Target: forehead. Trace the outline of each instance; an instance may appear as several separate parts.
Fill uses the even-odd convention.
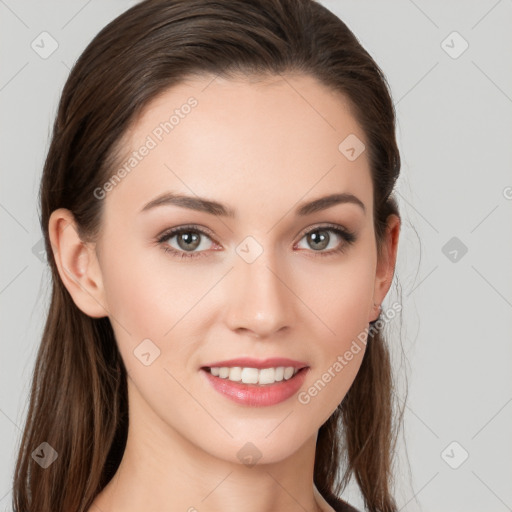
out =
[[[372,196],[370,171],[365,150],[354,160],[349,160],[343,152],[345,140],[356,140],[367,146],[365,135],[352,114],[350,104],[344,96],[331,90],[308,75],[287,75],[256,77],[223,78],[206,75],[189,79],[162,92],[148,104],[123,137],[121,147],[122,155],[114,172],[124,167],[123,177],[107,196],[107,201],[112,208],[127,210],[139,209],[156,195],[169,190],[211,198],[233,206],[237,211],[242,208],[261,208],[269,202],[278,201],[290,207],[301,199],[314,198],[327,193],[346,192],[357,194],[370,210]]]

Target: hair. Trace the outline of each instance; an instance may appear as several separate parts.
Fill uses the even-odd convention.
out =
[[[16,512],[85,512],[116,472],[124,452],[128,429],[128,406],[126,372],[109,318],[91,318],[78,308],[60,278],[49,238],[49,217],[54,210],[65,207],[73,213],[80,239],[94,242],[102,223],[102,204],[92,192],[107,181],[118,164],[122,139],[150,101],[189,77],[211,74],[231,78],[238,75],[268,76],[292,73],[308,75],[347,98],[357,121],[367,137],[366,149],[372,177],[375,239],[380,258],[389,215],[399,215],[398,204],[391,194],[400,171],[400,158],[395,136],[395,112],[385,75],[343,21],[314,0],[145,0],[116,17],[96,35],[73,66],[62,91],[39,189],[40,218],[52,283],[51,300],[32,376],[28,411],[19,447],[13,481],[13,507]],[[392,492],[394,447],[404,411],[397,415],[392,401],[393,383],[390,353],[381,329],[370,329],[365,353],[356,378],[338,408],[318,430],[313,481],[322,495],[331,503],[354,475],[368,511],[388,512],[398,510]],[[30,454],[45,441],[58,452],[58,460],[45,470],[34,462]]]

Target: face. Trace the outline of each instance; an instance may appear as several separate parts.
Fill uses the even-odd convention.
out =
[[[107,183],[97,195],[103,203],[103,222],[97,250],[104,300],[129,377],[130,416],[140,418],[155,435],[174,433],[217,458],[238,462],[242,446],[250,441],[268,462],[280,461],[313,436],[341,402],[357,375],[365,349],[361,335],[375,317],[377,257],[373,221],[371,175],[366,151],[351,160],[338,147],[351,133],[366,145],[366,137],[352,115],[347,101],[309,76],[285,76],[257,80],[196,78],[171,89],[153,100],[123,139],[124,159],[116,170],[119,180]],[[203,368],[213,363],[237,358],[287,358],[303,363],[300,384],[287,399],[273,391],[266,405],[234,400],[243,395],[234,390],[234,399],[217,390]],[[308,203],[333,194],[344,194],[351,200],[343,201],[303,208]],[[170,201],[161,198],[167,194],[189,196],[192,200]],[[199,208],[199,198],[219,204]]]

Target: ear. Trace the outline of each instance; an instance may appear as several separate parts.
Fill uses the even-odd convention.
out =
[[[388,222],[382,249],[382,255],[377,264],[376,275],[374,287],[374,295],[373,299],[374,305],[369,315],[369,321],[377,320],[380,312],[380,306],[388,292],[393,279],[395,269],[401,220],[397,215],[393,214],[388,217]]]
[[[54,257],[62,281],[78,308],[90,317],[100,318],[109,315],[106,303],[101,272],[94,245],[88,244],[80,239],[73,214],[67,209],[61,208],[52,212],[49,221],[49,234]]]

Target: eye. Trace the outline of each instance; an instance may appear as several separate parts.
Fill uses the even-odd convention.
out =
[[[196,258],[208,255],[207,247],[203,246],[201,238],[205,237],[211,241],[212,240],[208,232],[194,225],[195,226],[183,226],[168,230],[159,237],[156,241],[162,246],[164,251],[170,253],[174,256],[180,258]],[[313,249],[315,256],[328,256],[342,252],[348,249],[348,247],[356,241],[356,235],[342,227],[337,225],[317,226],[302,234],[301,240],[306,238],[307,242]],[[337,238],[343,241],[328,251],[323,250],[329,247],[332,237],[329,233],[334,233]],[[176,237],[178,247],[174,247],[167,242]]]
[[[205,249],[202,245],[201,237],[206,237],[211,240],[208,234],[204,231],[196,226],[183,226],[178,228],[174,228],[165,232],[162,236],[158,238],[158,243],[162,245],[165,252],[169,252],[178,257],[184,258],[199,257],[205,255],[205,250],[201,250],[197,252],[191,252],[198,248]],[[165,242],[170,240],[175,237],[179,248],[174,248]]]
[[[334,225],[320,226],[308,231],[303,235],[302,239],[306,238],[306,241],[313,250],[316,254],[313,256],[328,256],[346,251],[350,245],[356,241],[356,235],[352,232],[345,229],[340,226]],[[334,233],[338,239],[343,240],[343,242],[334,245],[330,251],[324,251],[324,249],[328,248],[333,238],[329,233]]]

